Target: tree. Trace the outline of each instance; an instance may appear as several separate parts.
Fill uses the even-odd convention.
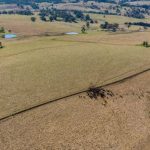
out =
[[[0,33],[5,33],[5,31],[4,27],[1,27],[0,29]]]
[[[64,21],[67,22],[75,22],[76,20],[76,18],[70,14],[66,14],[64,17]]]
[[[31,6],[33,9],[39,9],[39,8],[38,4],[34,3],[32,3]]]
[[[50,22],[54,21],[54,17],[52,16],[49,17]]]
[[[113,25],[115,29],[116,27],[116,29],[119,28],[119,24],[118,23],[114,23]]]
[[[128,26],[128,30],[131,26],[131,24],[128,24],[127,28]]]
[[[2,42],[0,42],[0,48],[3,48]]]
[[[31,21],[34,22],[36,21],[36,17],[31,17]]]
[[[90,22],[92,24],[95,22],[91,19]]]
[[[143,41],[143,44],[141,44],[145,47],[150,47],[150,45],[147,41]]]
[[[90,26],[90,23],[88,22],[86,22],[86,26],[89,30]]]
[[[124,23],[128,28],[128,30],[131,26],[131,22],[126,22]]]
[[[116,32],[119,27],[119,24],[117,23],[111,24],[107,22],[105,22],[105,23],[100,25],[101,28],[104,29],[109,30],[115,32]]]
[[[41,16],[41,20],[43,21],[47,21],[45,16]]]
[[[81,28],[81,32],[84,33],[86,32],[86,29],[84,24]]]
[[[104,22],[106,23],[100,25],[100,26],[102,29],[106,29],[108,25],[108,22]]]
[[[85,17],[86,22],[87,21],[91,20],[91,19],[89,15],[88,13]]]
[[[84,19],[84,15],[83,12],[77,10],[75,11],[74,12],[75,16],[77,17],[75,18],[80,18],[82,20]]]
[[[118,7],[116,11],[118,15],[119,14],[121,13],[121,12],[119,8]]]

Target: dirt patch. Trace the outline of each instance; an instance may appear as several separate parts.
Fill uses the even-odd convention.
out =
[[[114,94],[112,91],[105,89],[101,87],[90,87],[87,92],[87,95],[92,99],[98,99],[98,97],[105,98],[111,97],[115,95]]]

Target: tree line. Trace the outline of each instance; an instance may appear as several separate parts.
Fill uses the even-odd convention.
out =
[[[131,26],[131,25],[135,25],[145,27],[150,27],[150,23],[140,22],[127,22],[124,24]]]
[[[92,21],[92,20],[88,14],[84,15],[83,12],[79,11],[76,10],[76,11],[59,10],[58,10],[54,8],[51,9],[44,9],[40,10],[40,13],[39,14],[42,21],[51,21],[49,22],[56,21],[72,22],[76,22],[75,23],[79,20],[86,21]]]
[[[60,3],[63,1],[61,0],[0,0],[0,3],[15,4],[25,5],[29,5],[33,3],[40,3],[44,2],[55,3]]]
[[[10,10],[9,11],[3,10],[5,11],[0,11],[0,14],[11,14],[9,15],[13,14],[26,15],[33,15],[33,13],[29,10],[14,10],[16,11]]]
[[[105,30],[116,32],[118,30],[119,26],[119,24],[117,23],[110,23],[106,22],[102,24],[101,23],[100,27]]]

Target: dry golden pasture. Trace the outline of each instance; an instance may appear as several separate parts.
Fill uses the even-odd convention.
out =
[[[12,30],[12,32],[16,33],[21,36],[37,35],[45,33],[58,34],[71,31],[80,31],[81,24],[72,23],[56,22],[46,22],[40,21],[39,17],[36,14],[35,16],[37,17],[37,21],[35,22],[33,22],[30,20],[31,16],[12,15],[0,15],[0,26],[4,26],[7,29]]]
[[[33,38],[23,39],[4,43],[6,47],[0,51],[0,111],[0,118],[5,116],[21,110],[44,102],[50,100],[73,93],[87,88],[92,85],[102,84],[104,80],[111,79],[107,82],[110,82],[129,75],[130,74],[145,68],[150,64],[150,48],[143,48],[139,46],[117,45],[113,45],[97,43],[69,41],[62,41],[54,37],[43,37],[39,38],[37,37]],[[64,36],[64,39],[67,38],[71,39],[85,37],[87,38],[88,35],[79,35],[75,36]],[[92,35],[89,34],[89,40]],[[139,68],[142,66],[144,68]],[[118,77],[118,75],[122,75]]]
[[[100,21],[104,20],[107,21],[111,23],[115,23],[124,24],[126,22],[142,22],[140,21],[146,22],[150,22],[150,18],[140,19],[135,18],[131,18],[124,16],[109,15],[105,15],[105,18],[104,15],[98,14],[90,14],[91,17],[97,20],[102,20]]]
[[[37,18],[37,22],[33,22],[30,20],[31,16],[13,15],[0,15],[0,26],[2,26],[6,28],[8,30],[12,30],[12,32],[17,33],[18,36],[23,36],[40,35],[46,33],[48,33],[52,35],[58,35],[62,33],[73,31],[80,32],[81,28],[82,25],[86,23],[82,22],[74,23],[54,22],[44,22],[40,20],[38,15],[36,13],[35,16]],[[124,24],[124,22],[135,22],[144,21],[149,22],[150,20],[148,19],[144,19],[142,20],[120,16],[108,15],[104,18],[103,15],[97,14],[90,14],[91,18],[98,20],[99,22],[98,24],[91,25],[91,29],[100,30],[99,26],[100,21],[103,20],[107,21],[111,23],[115,23]]]
[[[134,47],[138,45],[142,44],[143,41],[150,41],[150,32],[149,30],[144,32],[140,32],[118,33],[113,33],[98,31],[90,31],[89,30],[90,34],[88,34],[77,36],[72,36],[71,38],[68,36],[63,37],[65,36],[56,37],[55,40],[70,41],[76,41],[80,42],[91,43],[107,45],[116,45],[120,46],[121,49],[123,45],[124,46],[134,46]]]
[[[99,85],[116,80],[120,79],[150,66],[150,48],[146,48],[139,46],[145,39],[150,40],[149,32],[140,32],[124,34],[113,34],[100,31],[94,31],[90,30],[87,34],[81,34],[73,36],[64,35],[62,36],[37,37],[19,38],[12,40],[3,40],[4,48],[0,50],[0,118],[1,118],[19,111],[41,103],[85,89],[92,85]],[[67,31],[79,31],[81,24],[56,23],[43,23],[38,20],[36,23],[32,23],[29,17],[25,17],[16,15],[12,16],[4,16],[0,16],[0,24],[21,35],[33,35],[39,33],[48,32],[49,30],[53,32],[60,33]],[[15,16],[16,18],[15,23],[10,23]]]
[[[0,121],[0,150],[22,150],[37,149],[41,150],[60,149],[70,150],[68,149],[105,150],[150,150],[150,120],[149,116],[150,106],[150,71],[149,71],[128,80],[124,82],[105,87],[113,92],[115,96],[106,99],[107,103],[106,105],[103,105],[104,101],[101,97],[96,100],[91,100],[85,93],[75,96],[63,99],[54,103],[48,104],[40,107],[15,116],[4,121]]]

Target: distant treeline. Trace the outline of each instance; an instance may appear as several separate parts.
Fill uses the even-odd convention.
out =
[[[60,10],[54,9],[42,9],[39,14],[42,21],[57,21],[72,22],[77,22],[79,20],[92,22],[93,21],[87,13],[87,15],[83,15],[85,14],[81,11],[76,11],[78,10],[74,11]]]
[[[146,4],[140,5],[135,5],[126,3],[122,3],[121,6],[128,7],[138,7],[136,8],[140,7],[138,8],[150,9],[150,5]]]
[[[131,10],[126,11],[125,16],[136,18],[141,19],[145,18],[145,14],[147,14],[149,13],[145,10],[138,8],[134,7],[132,8],[131,9]]]
[[[53,3],[61,3],[66,1],[64,0],[0,0],[0,3],[15,4],[13,3],[17,4],[17,3],[21,4],[28,5],[35,2],[36,3],[46,2]],[[91,1],[100,2],[115,3],[117,2],[114,0],[92,0]],[[79,2],[82,0],[74,0],[75,1],[69,0],[69,2],[76,2],[74,3]],[[82,1],[86,2],[90,1],[90,0],[84,0]]]
[[[83,13],[88,13],[97,14],[110,15],[117,15],[117,13],[108,12],[108,11],[103,12],[101,11],[97,12],[93,11],[86,11]]]
[[[138,22],[127,22],[124,24],[133,25],[134,25],[146,27],[150,27],[150,23]]]
[[[0,0],[0,3],[15,4],[27,5],[31,5],[30,4],[35,2],[36,3],[46,2],[53,3],[59,3],[63,1],[61,0]]]
[[[0,3],[15,4],[19,4],[28,5],[32,3],[40,3],[44,2],[55,3],[62,3],[66,1],[64,0],[0,0]],[[97,2],[112,3],[117,4],[117,1],[115,0],[68,0],[68,2],[77,3],[75,2],[85,1],[83,2],[93,1]],[[119,5],[125,6],[130,6],[128,7],[132,6],[126,2],[133,2],[138,0],[122,0],[118,2],[121,4]],[[149,6],[145,5],[140,5],[144,8],[148,8],[147,7],[149,8]]]
[[[150,9],[150,5],[141,5],[136,7],[141,7],[146,9]]]
[[[5,11],[0,11],[0,15],[3,14],[11,14],[9,15],[13,14],[26,15],[33,15],[33,13],[29,10],[22,10],[12,11],[14,10],[7,11],[3,10]]]
[[[98,2],[111,3],[116,4],[116,1],[114,0],[83,0],[84,2],[93,1]],[[78,0],[80,1],[82,0]]]
[[[118,30],[119,26],[119,24],[117,23],[112,23],[114,24],[106,22],[105,23],[100,25],[101,28],[105,30],[116,32]]]

